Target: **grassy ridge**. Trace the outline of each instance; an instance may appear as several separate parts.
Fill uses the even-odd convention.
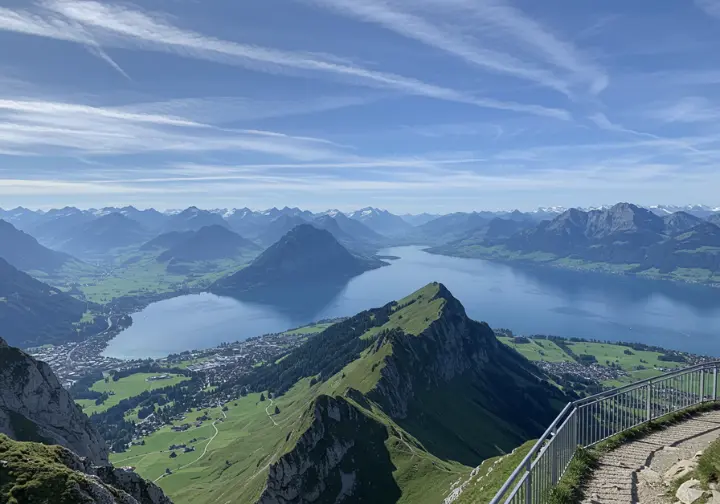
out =
[[[285,455],[313,460],[327,456],[323,446],[350,439],[353,432],[362,432],[368,445],[350,446],[339,467],[332,467],[325,484],[338,485],[340,473],[354,472],[363,482],[378,481],[387,491],[377,502],[432,504],[442,501],[484,459],[508,452],[526,438],[534,436],[560,405],[561,394],[539,378],[537,368],[496,342],[488,325],[467,320],[461,306],[441,284],[430,284],[413,295],[337,323],[277,363],[266,363],[237,384],[218,388],[218,396],[264,389],[265,402],[257,392],[226,403],[227,411],[211,410],[212,420],[181,434],[166,427],[146,438],[144,446],[133,446],[128,452],[112,457],[113,462],[135,466],[140,474],[157,482],[177,504],[251,503],[257,500],[266,484],[269,466]],[[318,450],[299,439],[316,421],[316,407],[330,401],[349,414],[323,424],[323,439]],[[194,440],[195,451],[170,458],[170,444]],[[312,488],[316,481],[311,472],[304,475],[303,484]],[[273,398],[267,389],[284,392]],[[176,424],[195,419],[194,413]],[[363,484],[360,494],[374,487]],[[458,370],[453,379],[448,366]],[[437,380],[438,373],[447,373],[445,379]],[[407,408],[406,414],[397,412],[395,408]]]

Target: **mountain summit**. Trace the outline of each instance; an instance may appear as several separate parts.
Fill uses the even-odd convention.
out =
[[[270,430],[262,430],[267,446],[252,452],[247,437],[233,441],[228,452],[251,452],[244,460],[245,467],[263,467],[264,487],[261,491],[227,481],[228,497],[237,502],[278,503],[335,502],[392,504],[398,502],[441,502],[460,474],[466,474],[487,458],[508,452],[521,443],[540,435],[567,399],[560,390],[550,385],[544,373],[515,351],[501,344],[487,324],[469,319],[461,303],[441,283],[432,283],[405,298],[360,313],[333,325],[279,361],[221,386],[222,394],[245,389],[253,392],[272,391],[272,399],[282,407]]]
[[[354,256],[335,239],[330,232],[318,229],[306,223],[295,227],[253,261],[249,266],[230,276],[220,280],[211,287],[211,292],[226,293],[248,291],[256,288],[265,287],[300,286],[305,282],[314,283],[331,283],[340,282],[365,271],[385,265],[382,261],[361,258]]]

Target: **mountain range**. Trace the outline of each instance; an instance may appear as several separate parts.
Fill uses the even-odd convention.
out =
[[[708,269],[699,265],[714,264],[713,251],[698,247],[698,253],[689,251],[687,242],[666,243],[706,222],[720,225],[720,214],[710,207],[690,206],[682,210],[666,206],[646,208],[625,204],[588,210],[577,209],[545,208],[532,212],[458,212],[445,215],[419,214],[416,219],[369,207],[347,214],[334,210],[315,214],[298,208],[275,208],[258,212],[246,208],[235,210],[204,210],[194,207],[175,212],[159,212],[153,209],[141,210],[131,207],[82,210],[71,207],[43,212],[36,212],[21,208],[0,212],[44,246],[93,262],[111,260],[122,251],[158,252],[169,263],[201,262],[199,249],[182,258],[182,250],[167,251],[191,237],[191,233],[206,227],[224,228],[229,231],[221,235],[218,231],[212,242],[219,248],[217,253],[204,252],[209,257],[228,258],[238,248],[237,235],[261,248],[269,248],[298,226],[308,224],[327,231],[345,248],[356,255],[371,257],[383,248],[404,245],[431,245],[434,252],[454,255],[503,259],[521,259],[532,253],[552,254],[544,257],[553,260],[565,258],[574,264],[578,261],[628,265],[626,269],[655,270],[659,254],[669,254],[675,258],[662,260],[663,272],[679,268]],[[0,255],[25,271],[51,272],[69,258],[48,251],[29,253],[30,236],[18,235],[0,246]],[[252,257],[251,246],[245,242],[245,258]],[[659,247],[651,255],[647,248],[651,246]],[[695,254],[690,259],[679,254]],[[703,236],[702,228],[695,235]]]
[[[69,230],[65,233],[56,237],[56,249],[82,257],[92,256],[96,254],[106,254],[114,249],[119,249],[141,244],[152,236],[152,232],[146,229],[137,221],[120,213],[108,213]]]
[[[534,261],[563,266],[612,269],[649,275],[692,274],[695,281],[710,280],[720,269],[720,245],[717,239],[720,228],[715,224],[717,217],[706,220],[683,211],[661,216],[650,210],[627,203],[620,203],[609,208],[589,211],[570,209],[550,221],[545,221],[507,236],[466,236],[453,242],[433,248],[431,252],[458,256]]]

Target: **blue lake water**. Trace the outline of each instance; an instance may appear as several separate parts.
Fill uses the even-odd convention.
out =
[[[240,300],[208,294],[188,295],[155,303],[133,315],[133,326],[112,339],[104,355],[122,358],[156,358],[185,350],[214,347],[221,343],[284,330],[324,318],[351,315],[405,296],[433,280],[441,282],[461,301],[472,318],[489,322],[492,327],[512,329],[516,334],[547,334],[605,340],[639,342],[698,353],[720,356],[720,289],[607,275],[556,270],[547,268],[524,268],[481,260],[456,258],[427,254],[419,247],[400,247],[384,250],[383,254],[398,256],[389,266],[364,273],[343,285],[326,288],[309,287],[298,292],[286,292],[270,302]]]

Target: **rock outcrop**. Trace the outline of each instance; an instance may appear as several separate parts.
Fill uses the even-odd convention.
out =
[[[10,502],[49,502],[59,504],[172,504],[159,487],[143,479],[133,472],[108,466],[96,466],[86,458],[82,458],[63,447],[42,445],[38,443],[16,442],[0,434],[0,497],[7,497]]]
[[[343,398],[320,395],[306,414],[312,419],[310,426],[295,443],[295,447],[270,466],[267,484],[257,504],[321,504],[375,502],[380,504],[396,502],[400,495],[400,490],[392,477],[392,463],[384,443],[388,436],[387,427],[364,414]]]
[[[67,391],[63,389],[58,380],[46,363],[34,359],[17,348],[8,346],[6,342],[0,338],[0,432],[18,441],[31,441],[61,445],[96,464],[108,464],[108,450],[106,444],[87,417],[75,403]]]

